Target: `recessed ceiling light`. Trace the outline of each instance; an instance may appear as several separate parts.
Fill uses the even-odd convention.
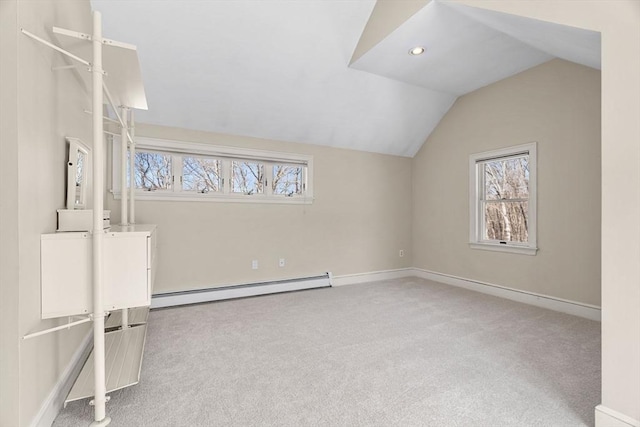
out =
[[[413,56],[415,56],[423,54],[425,52],[425,48],[420,46],[416,47],[415,47],[409,50],[409,54]]]

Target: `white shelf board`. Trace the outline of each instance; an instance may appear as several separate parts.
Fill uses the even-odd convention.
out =
[[[146,324],[147,322],[149,311],[149,307],[137,307],[128,309],[128,324],[131,326]],[[122,310],[111,312],[105,324],[105,329],[110,329],[117,328],[122,326]]]
[[[126,233],[134,233],[150,235],[157,227],[156,225],[152,224],[134,224],[132,225],[123,226],[121,225],[111,225],[107,232]]]
[[[105,348],[106,360],[105,365],[107,393],[137,384],[139,380],[146,335],[146,325],[141,325],[130,328],[105,333]],[[65,403],[94,396],[94,355],[92,351],[68,396]]]
[[[137,109],[147,110],[148,108],[136,46],[120,43],[103,43],[103,69],[106,73],[104,80],[116,106],[125,106]],[[61,48],[87,61],[92,63],[92,42],[88,40],[75,38],[68,35],[71,31],[53,26],[53,31]],[[82,65],[78,71],[88,93],[92,91],[92,74]]]

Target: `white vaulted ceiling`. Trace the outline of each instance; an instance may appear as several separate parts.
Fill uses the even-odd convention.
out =
[[[103,12],[104,36],[137,45],[149,108],[136,114],[136,119],[146,123],[408,156],[415,154],[458,96],[556,57],[599,68],[600,39],[598,33],[433,0],[349,66],[352,54],[375,5],[375,0],[332,1],[326,0],[289,1],[285,0],[248,1],[136,0],[125,1],[93,0],[93,9]],[[406,52],[416,45],[425,45],[427,53],[413,58]]]

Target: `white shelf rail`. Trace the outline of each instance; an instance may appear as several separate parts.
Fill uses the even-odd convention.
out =
[[[87,317],[80,320],[72,322],[70,321],[66,324],[36,332],[23,336],[23,340],[29,339],[47,334],[53,332],[65,329],[70,329],[71,327],[86,323],[92,321],[91,317]]]
[[[33,34],[26,30],[21,28],[21,32],[31,38],[59,52],[91,68],[91,63],[82,59],[75,55],[47,41]]]

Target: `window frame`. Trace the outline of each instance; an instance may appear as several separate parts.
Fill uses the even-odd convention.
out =
[[[528,143],[469,155],[469,203],[470,211],[469,244],[470,248],[476,249],[532,255],[536,255],[538,249],[537,244],[537,142]],[[515,242],[488,240],[484,239],[483,235],[485,222],[484,218],[485,212],[483,200],[484,190],[484,163],[488,160],[500,160],[517,157],[523,155],[528,155],[529,177],[529,183],[528,214],[527,218],[528,226],[528,242]]]
[[[172,171],[173,177],[172,190],[154,191],[147,191],[140,189],[136,189],[136,200],[177,201],[200,201],[256,203],[297,204],[313,204],[313,156],[301,154],[270,151],[215,145],[203,143],[161,139],[145,137],[136,137],[136,151],[148,151],[171,155],[172,159]],[[222,161],[222,170],[223,178],[222,191],[202,193],[182,189],[182,177],[183,157],[204,157]],[[231,192],[231,164],[233,160],[254,162],[263,164],[265,181],[263,193],[257,193],[249,195]],[[275,164],[284,164],[301,165],[303,169],[303,183],[304,189],[302,194],[289,196],[274,194],[271,190],[272,169]],[[111,192],[116,200],[121,199],[120,166],[119,158],[121,145],[119,136],[113,136],[112,153],[111,157],[112,163]]]

